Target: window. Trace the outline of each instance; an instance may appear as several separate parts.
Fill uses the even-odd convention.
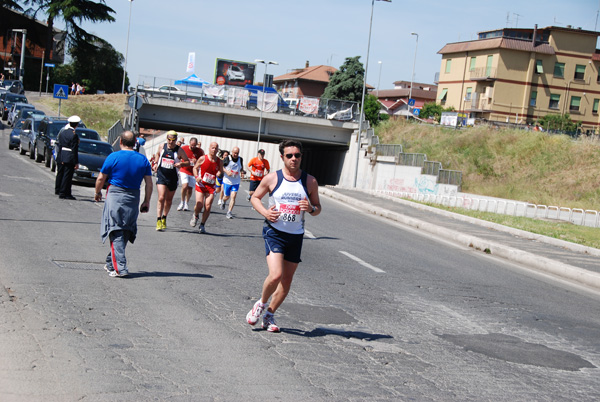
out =
[[[543,69],[542,60],[536,60],[536,73],[539,74],[543,74]]]
[[[445,73],[450,73],[451,71],[451,65],[452,59],[448,59],[447,58],[446,63]]]
[[[534,107],[536,106],[537,96],[537,91],[531,91],[530,102],[530,106]]]
[[[470,101],[472,96],[472,87],[468,87],[466,90],[466,95],[465,99],[466,101]]]
[[[442,89],[441,96],[440,94],[439,99],[441,104],[445,104],[445,103],[447,99],[447,95],[448,89],[446,88],[444,89]]]
[[[486,76],[490,77],[491,75],[492,66],[493,60],[493,55],[489,55],[487,56],[486,71]]]
[[[470,62],[470,66],[469,71],[474,71],[475,69],[476,61],[476,57],[471,57]]]
[[[573,96],[571,97],[571,101],[569,109],[572,112],[579,112],[580,108],[581,97]]]
[[[585,75],[585,65],[576,65],[574,79],[583,80]]]
[[[559,107],[560,95],[558,94],[551,94],[550,97],[549,108],[552,109],[558,109]]]
[[[557,62],[555,63],[554,72],[554,77],[559,78],[564,78],[564,71],[565,63],[561,63]]]
[[[596,114],[598,113],[599,103],[600,105],[600,99],[594,99],[593,108],[593,113]]]

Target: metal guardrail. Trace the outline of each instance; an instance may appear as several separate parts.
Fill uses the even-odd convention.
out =
[[[585,209],[542,205],[523,202],[492,199],[471,197],[449,196],[445,195],[402,192],[375,190],[376,193],[428,203],[440,204],[449,207],[457,207],[475,211],[488,212],[519,217],[524,217],[538,219],[551,219],[569,222],[576,225],[598,228],[600,225],[600,212],[595,210],[583,210]]]
[[[401,165],[408,166],[423,167],[425,162],[427,158],[426,154],[418,153],[399,153],[399,160],[398,164]]]
[[[257,96],[250,91],[243,100],[235,95],[247,90],[243,87],[237,86],[207,84],[202,86],[188,85],[175,85],[175,80],[166,78],[141,76],[136,87],[137,93],[147,98],[156,97],[176,101],[207,104],[215,106],[240,108],[252,110],[257,109]],[[280,95],[278,102],[277,113],[281,113],[332,120],[347,121],[359,121],[359,108],[357,102],[322,98],[302,97],[311,101],[304,105],[302,101],[292,108]],[[205,86],[212,89],[219,89],[216,91],[205,90]]]
[[[441,162],[433,161],[425,161],[422,170],[422,174],[429,175],[438,176],[439,172],[442,170],[442,166]]]
[[[378,156],[391,156],[395,157],[400,153],[402,152],[402,145],[398,144],[377,144],[376,146],[376,150],[375,154]]]
[[[459,186],[459,191],[462,184],[462,173],[461,171],[441,169],[438,175],[438,182],[444,184],[456,185]]]
[[[106,141],[112,145],[113,145],[121,135],[124,131],[124,129],[120,120],[119,120],[112,125],[108,130],[108,141]]]

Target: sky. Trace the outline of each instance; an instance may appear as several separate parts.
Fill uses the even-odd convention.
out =
[[[393,88],[393,82],[401,80],[410,81],[414,63],[414,82],[433,83],[435,74],[440,71],[441,55],[436,53],[447,43],[476,39],[477,32],[509,27],[527,28],[570,25],[587,30],[600,30],[599,12],[600,0],[547,0],[543,1],[519,0],[471,0],[375,1],[373,8],[371,0],[222,0],[218,1],[190,0],[165,1],[153,0],[106,0],[106,4],[115,10],[115,22],[98,24],[84,23],[83,28],[107,40],[118,51],[125,55],[127,46],[127,32],[130,27],[127,68],[132,86],[151,77],[177,80],[187,76],[186,67],[189,52],[195,52],[195,73],[201,78],[213,83],[216,58],[221,58],[249,62],[259,59],[279,62],[268,67],[268,73],[277,76],[305,66],[308,61],[311,66],[325,64],[339,68],[347,57],[361,56],[361,61],[366,64],[371,9],[373,13],[367,83],[382,90]],[[264,68],[263,64],[257,66],[257,81],[261,81]]]

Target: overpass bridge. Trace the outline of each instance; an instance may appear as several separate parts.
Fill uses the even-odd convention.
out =
[[[143,96],[138,96],[142,101],[138,110],[131,109],[128,124],[131,127],[162,130],[174,130],[191,134],[200,134],[254,141],[258,140],[259,121],[261,121],[260,143],[279,143],[282,139],[291,138],[299,140],[304,144],[304,154],[302,167],[315,176],[320,184],[338,184],[345,158],[349,148],[352,135],[358,127],[358,122],[332,120],[286,114],[262,112],[262,118],[260,111],[189,101]]]

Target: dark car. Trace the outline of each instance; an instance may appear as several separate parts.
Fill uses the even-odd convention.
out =
[[[78,150],[78,155],[79,167],[75,171],[73,177],[73,181],[91,184],[95,183],[106,157],[113,152],[113,148],[109,143],[102,141],[81,138]]]
[[[26,119],[25,119],[21,129],[20,136],[19,152],[22,156],[27,152],[29,152],[29,158],[34,160],[35,154],[36,138],[38,133],[40,124],[42,119],[41,116],[35,115]]]
[[[23,123],[24,123],[25,119],[18,119],[14,125],[14,126],[10,134],[9,142],[8,146],[10,150],[14,149],[19,148],[20,142],[20,135]]]
[[[7,92],[2,94],[0,98],[0,104],[2,115],[2,120],[6,120],[12,104],[19,102],[25,103],[29,103],[27,99],[24,95],[16,94],[9,92]]]
[[[18,80],[4,80],[2,84],[2,87],[9,92],[19,94],[24,94],[25,92],[24,87],[22,82]]]
[[[60,130],[65,127],[69,122],[65,119],[60,119],[49,117],[45,117],[40,124],[38,135],[36,139],[36,154],[35,158],[38,163],[44,161],[46,167],[51,167],[52,172],[55,170],[55,164],[53,160],[53,154],[54,144]],[[78,130],[86,129],[84,123],[80,121]],[[99,140],[99,135],[94,131],[96,134]]]

